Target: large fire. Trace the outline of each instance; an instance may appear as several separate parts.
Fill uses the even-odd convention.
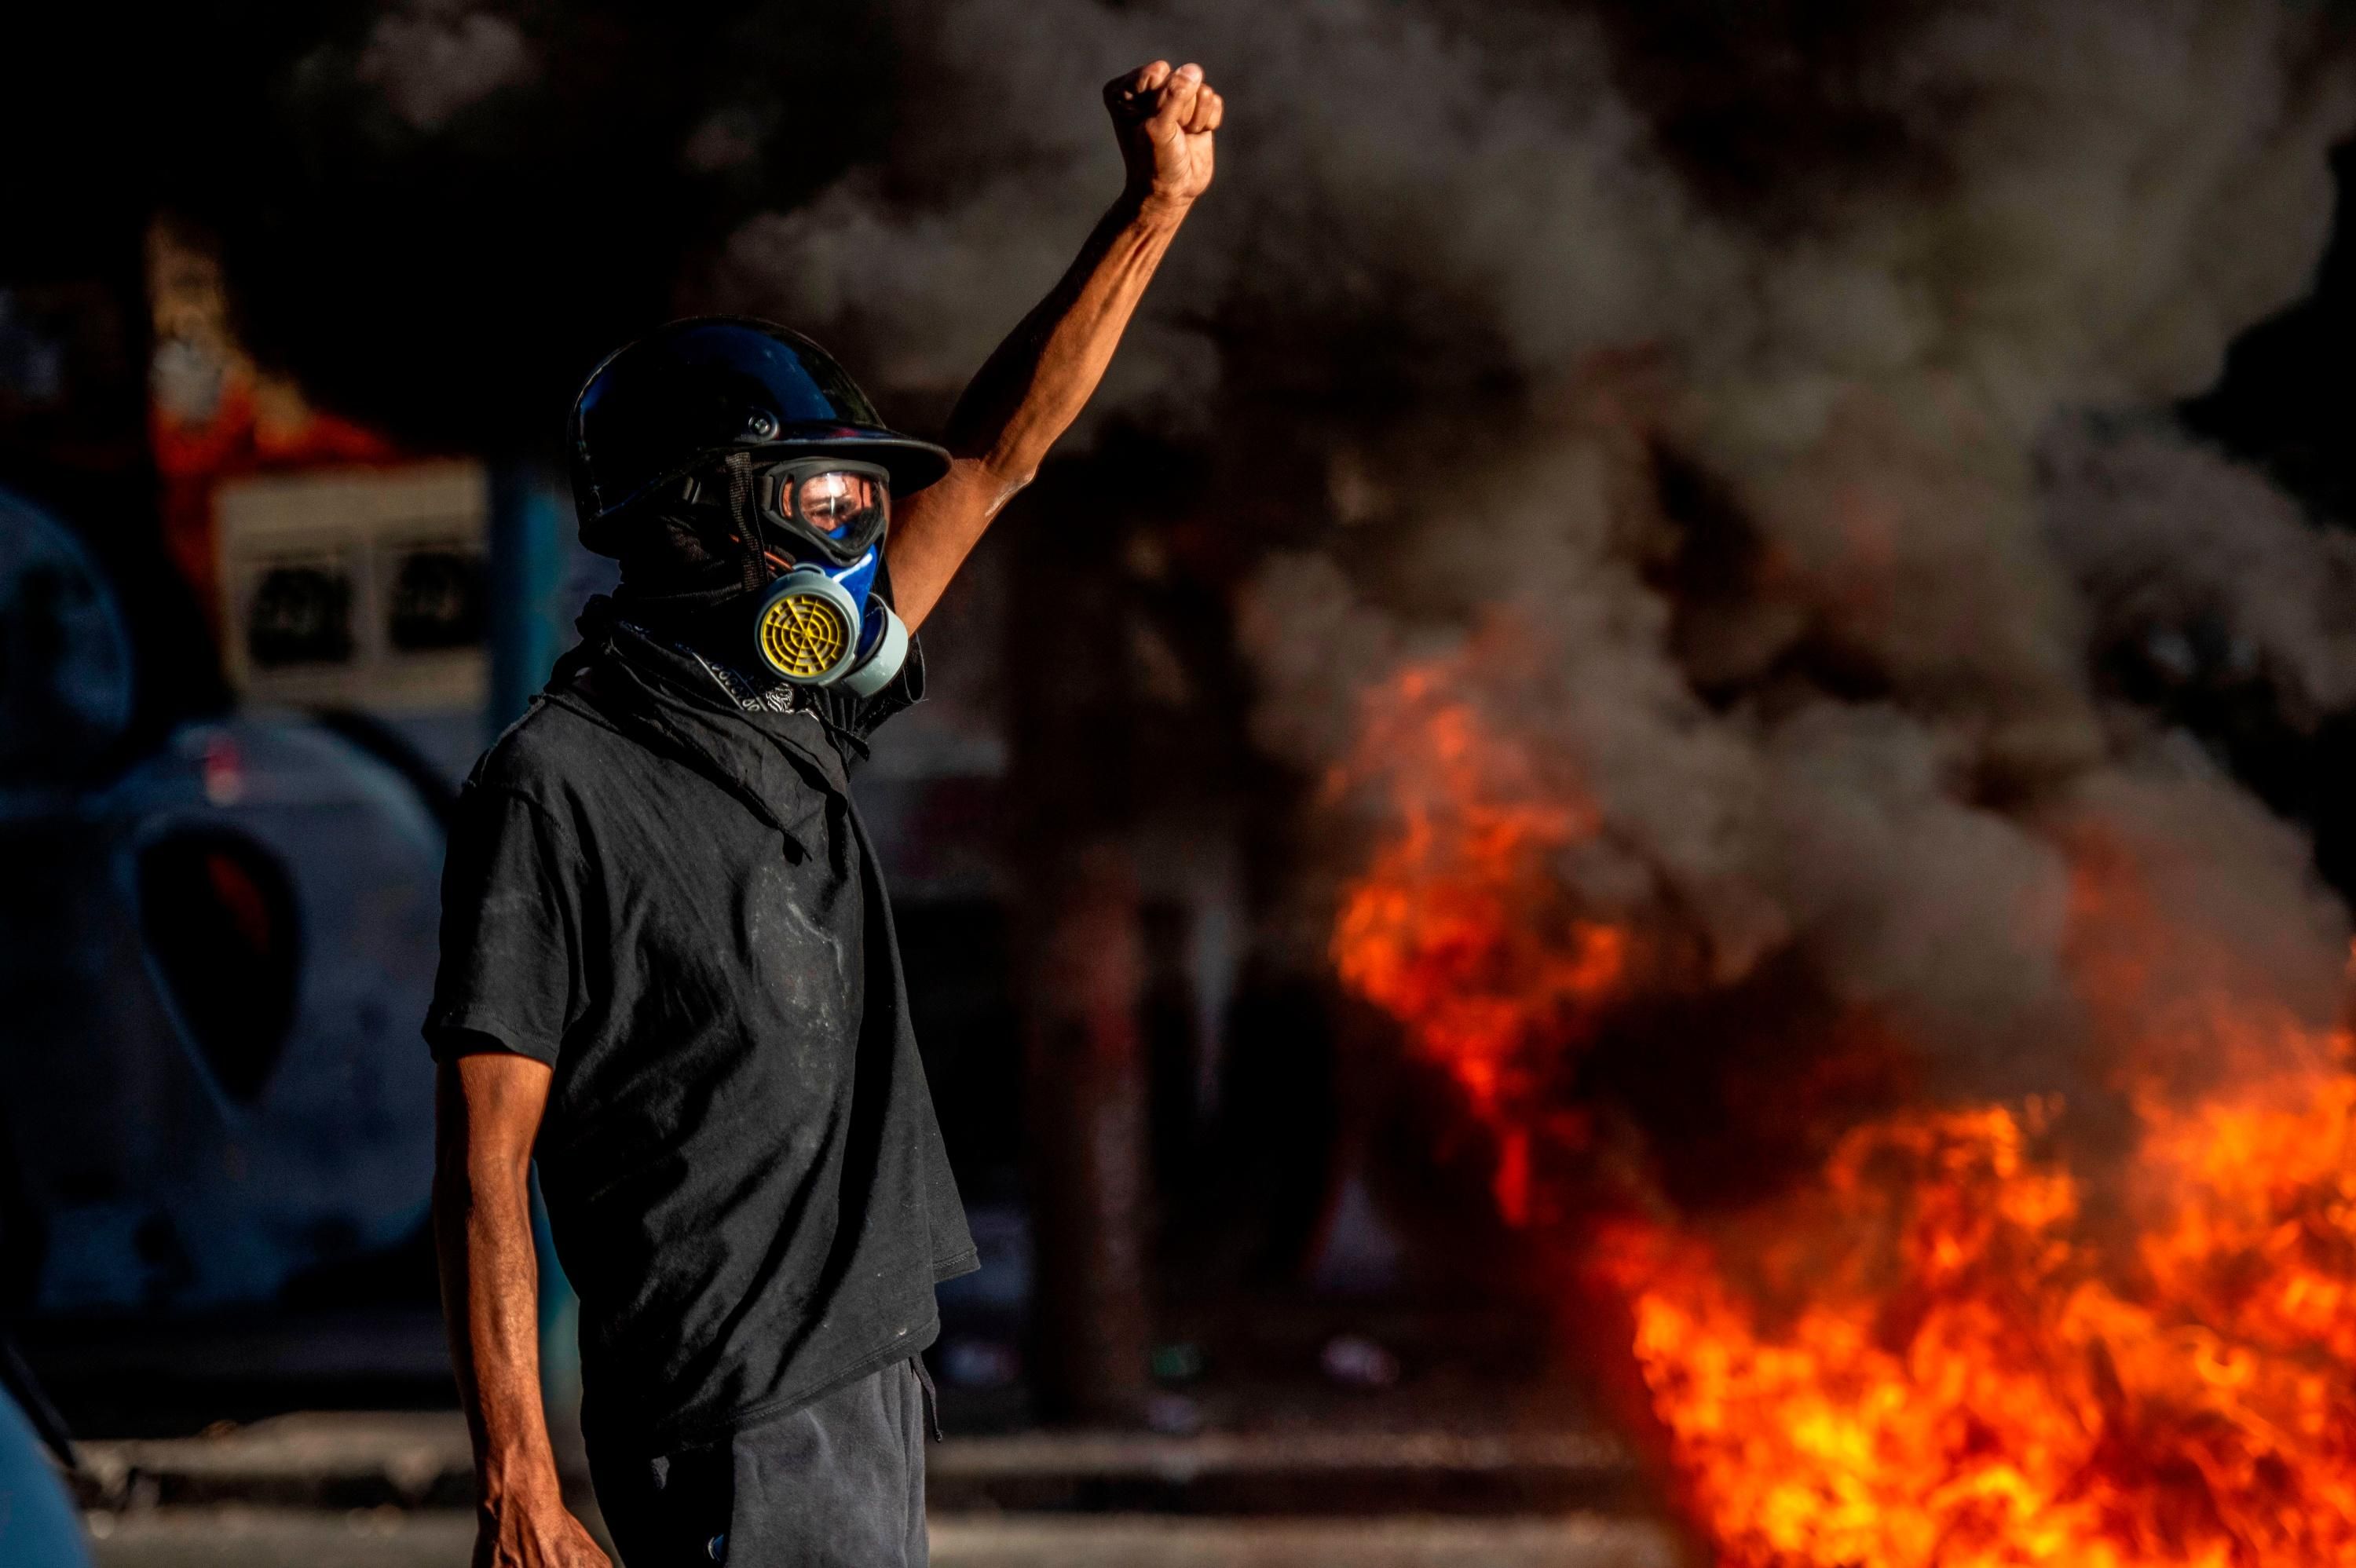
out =
[[[2130,1128],[2107,1158],[2072,1160],[2059,1100],[1915,1109],[1848,1130],[1810,1189],[1722,1229],[1662,1220],[1656,1200],[1606,1226],[1599,1273],[1627,1298],[1639,1371],[1667,1435],[1680,1491],[1726,1563],[1752,1568],[1997,1568],[1997,1564],[2318,1566],[2356,1562],[2356,1069],[2344,1031],[2314,1029],[2247,1003],[2169,1008],[2146,1002],[2142,922],[2157,918],[2112,846],[2085,850],[2074,967],[2119,1049],[2114,1091]],[[1490,732],[1435,666],[1409,669],[1370,696],[1360,751],[1333,783],[1384,790],[1393,818],[1367,869],[1344,889],[1333,948],[1344,982],[1398,1019],[1413,1048],[1447,1068],[1498,1138],[1498,1202],[1509,1221],[1528,1220],[1532,1141],[1549,1135],[1542,1088],[1557,1058],[1582,1050],[1631,978],[1632,933],[1567,909],[1546,868],[1598,823],[1595,812]]]

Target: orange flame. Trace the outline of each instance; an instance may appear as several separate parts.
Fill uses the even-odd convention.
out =
[[[2158,940],[2167,901],[2136,888],[2126,849],[2081,842],[2073,971],[2116,1053],[2129,1129],[2110,1157],[2078,1168],[2061,1151],[2059,1101],[1913,1110],[1849,1131],[1809,1189],[1716,1237],[1679,1221],[1620,1221],[1608,1232],[1600,1272],[1630,1302],[1635,1361],[1665,1428],[1684,1496],[1727,1564],[1751,1568],[2287,1567],[2356,1563],[2356,1085],[2349,1036],[2226,1000],[2247,987],[2190,987]],[[1373,784],[1389,816],[1365,870],[1343,891],[1332,949],[1344,983],[1398,1019],[1413,1048],[1447,1066],[1498,1142],[1497,1201],[1509,1221],[1529,1217],[1533,1140],[1555,1135],[1541,1103],[1550,1067],[1593,1039],[1603,1008],[1633,987],[1631,932],[1568,906],[1553,865],[1602,827],[1594,809],[1450,693],[1460,672],[1443,662],[1411,667],[1368,696],[1358,750],[1332,782],[1333,793]]]
[[[1729,1563],[1925,1565],[2290,1565],[2356,1561],[2356,1400],[2350,1286],[2356,1275],[2356,1189],[2344,1158],[2356,1096],[2342,1078],[2298,1113],[2219,1103],[2147,1129],[2137,1163],[2183,1179],[2158,1228],[2124,1252],[2089,1241],[2072,1175],[2029,1153],[2031,1124],[2004,1107],[1905,1116],[1852,1133],[1826,1170],[1826,1212],[1787,1231],[1768,1272],[1810,1263],[1805,1305],[1778,1324],[1731,1283],[1729,1263],[1690,1238],[1631,1234],[1611,1269],[1634,1297],[1639,1361],[1697,1504]]]
[[[1329,782],[1330,795],[1374,781],[1389,785],[1398,820],[1369,869],[1344,890],[1333,939],[1333,955],[1344,982],[1403,1021],[1419,1051],[1449,1070],[1482,1113],[1494,1115],[1529,1092],[1531,1072],[1578,1034],[1626,973],[1629,938],[1623,930],[1560,908],[1548,862],[1600,826],[1591,808],[1544,795],[1526,757],[1479,727],[1468,705],[1449,696],[1448,666],[1412,666],[1366,699],[1360,747]],[[1511,1144],[1499,1185],[1502,1199],[1526,1179],[1512,1175]]]

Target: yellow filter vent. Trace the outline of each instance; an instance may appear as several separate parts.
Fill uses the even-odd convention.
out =
[[[772,599],[764,611],[758,627],[759,648],[765,659],[777,674],[788,679],[809,681],[821,679],[836,669],[849,652],[855,627],[837,600],[848,598],[838,588],[831,596],[819,592],[787,592]]]

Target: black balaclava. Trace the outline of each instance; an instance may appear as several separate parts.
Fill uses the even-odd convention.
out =
[[[649,514],[625,531],[629,543],[620,555],[621,580],[613,595],[615,613],[665,639],[690,647],[712,661],[745,672],[752,635],[762,595],[757,588],[747,587],[746,573],[727,513],[721,508],[673,499],[652,503]]]

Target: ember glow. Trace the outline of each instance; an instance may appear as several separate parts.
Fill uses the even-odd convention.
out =
[[[1597,1272],[1629,1302],[1635,1360],[1669,1439],[1679,1494],[1726,1563],[1749,1568],[2002,1568],[2031,1564],[2270,1568],[2356,1562],[2356,1077],[2346,1031],[2314,1029],[2227,989],[2170,988],[2165,911],[2142,892],[2123,848],[2083,842],[2072,965],[2097,1032],[2113,1042],[2115,1123],[2107,1142],[2082,1131],[2059,1096],[2010,1104],[1925,1105],[1849,1129],[1812,1184],[1730,1221],[1680,1222],[1650,1193],[1606,1225]],[[1340,906],[1333,953],[1345,982],[1398,1019],[1413,1048],[1447,1066],[1496,1139],[1500,1211],[1528,1221],[1533,1146],[1576,1124],[1545,1103],[1566,1059],[1592,1046],[1632,987],[1633,933],[1569,908],[1547,866],[1603,826],[1567,783],[1483,726],[1442,663],[1409,667],[1367,696],[1360,748],[1333,786],[1386,786],[1394,816]]]

